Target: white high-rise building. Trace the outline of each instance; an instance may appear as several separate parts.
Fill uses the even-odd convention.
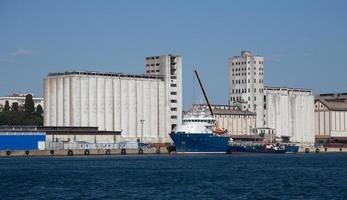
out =
[[[251,51],[242,51],[240,56],[235,56],[229,59],[229,92],[230,102],[233,104],[241,104],[243,110],[248,110],[252,112],[256,112],[256,127],[263,127],[264,123],[264,110],[263,106],[264,102],[264,57],[258,56],[252,56]]]
[[[182,120],[182,58],[179,56],[169,54],[169,55],[156,56],[146,57],[145,60],[145,70],[146,74],[151,75],[162,75],[165,82],[165,87],[166,97],[168,97],[169,103],[169,107],[167,113],[170,113],[170,122],[172,131],[176,127],[181,124]]]

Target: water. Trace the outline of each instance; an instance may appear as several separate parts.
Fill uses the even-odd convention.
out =
[[[291,155],[283,154],[279,155],[261,154],[236,154],[232,155],[196,156],[177,156],[169,155],[147,156],[56,157],[42,157],[0,158],[0,199],[24,199],[28,200],[45,199],[194,199],[198,200],[203,199],[347,199],[347,154],[303,154]]]

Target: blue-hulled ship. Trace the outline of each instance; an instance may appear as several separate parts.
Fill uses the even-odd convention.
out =
[[[215,131],[215,119],[209,115],[204,112],[203,108],[193,108],[193,112],[188,114],[184,118],[181,126],[174,131],[170,133],[170,137],[171,137],[175,145],[176,153],[225,153],[228,151],[228,147],[229,137],[222,131]]]
[[[174,143],[176,153],[227,153],[228,149],[229,138],[226,134],[226,131],[218,129],[216,125],[215,119],[213,116],[214,114],[203,86],[198,74],[197,70],[194,70],[195,74],[208,106],[210,113],[206,113],[204,107],[193,107],[192,111],[184,116],[182,121],[182,125],[175,130],[170,133],[170,136]]]

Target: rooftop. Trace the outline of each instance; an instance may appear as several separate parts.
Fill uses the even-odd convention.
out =
[[[315,101],[319,101],[326,106],[329,110],[342,111],[347,111],[347,93],[337,93],[335,94],[322,94],[319,96],[315,97]]]
[[[282,87],[281,87],[265,86],[264,89],[267,90],[276,90],[280,91],[282,90],[286,91],[289,90],[287,91],[302,92],[308,92],[312,93],[312,89],[302,88],[292,88],[284,86]]]
[[[163,80],[163,76],[159,75],[153,75],[143,74],[139,75],[123,73],[111,72],[104,72],[86,71],[65,71],[67,72],[63,72],[49,73],[48,76],[55,76],[74,75],[78,75],[97,76],[103,76],[114,77],[118,77],[137,78],[141,78],[154,79],[158,79]]]

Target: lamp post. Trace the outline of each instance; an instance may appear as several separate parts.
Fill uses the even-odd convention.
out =
[[[140,121],[141,125],[141,143],[143,143],[143,125],[145,120],[141,119]]]

